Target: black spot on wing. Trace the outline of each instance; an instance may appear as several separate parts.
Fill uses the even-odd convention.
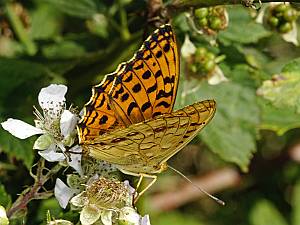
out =
[[[141,91],[141,85],[142,84],[138,83],[135,85],[134,86],[132,89],[134,93],[139,93],[137,92]]]
[[[147,89],[147,93],[149,94],[155,91],[156,91],[157,87],[157,86],[156,82],[155,84]]]
[[[151,103],[149,102],[147,102],[143,104],[141,108],[142,112],[144,112],[149,108],[151,107]]]
[[[101,125],[106,123],[108,119],[109,118],[105,115],[103,115],[100,120],[99,123]]]
[[[162,101],[158,103],[157,106],[157,107],[162,106],[166,107],[164,108],[169,108],[171,105],[168,103],[164,101]]]
[[[158,58],[160,58],[162,55],[162,51],[160,49],[156,54],[155,56]]]
[[[164,52],[168,52],[170,49],[170,44],[168,43],[166,43],[163,48]]]
[[[155,74],[155,78],[157,78],[161,76],[162,76],[162,74],[161,70],[158,70]]]
[[[131,113],[134,108],[138,108],[138,106],[136,102],[131,102],[128,107],[127,110],[127,115],[131,116],[130,115]]]
[[[148,70],[144,72],[142,76],[143,79],[149,79],[151,76],[151,72]]]
[[[126,93],[122,95],[121,100],[122,102],[126,101],[129,97],[129,95],[130,94]]]

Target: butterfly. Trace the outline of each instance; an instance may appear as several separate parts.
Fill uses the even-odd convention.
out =
[[[142,46],[129,61],[120,64],[114,72],[107,75],[101,83],[93,87],[91,100],[85,105],[83,116],[77,127],[79,140],[84,152],[94,158],[104,160],[113,164],[124,173],[140,177],[137,188],[144,177],[154,178],[149,185],[140,192],[141,196],[157,179],[156,174],[161,172],[167,168],[167,160],[173,156],[192,140],[198,133],[214,116],[216,109],[216,102],[212,100],[207,100],[195,103],[173,112],[179,78],[179,58],[175,35],[170,25],[166,24],[157,29],[154,33],[145,40]]]

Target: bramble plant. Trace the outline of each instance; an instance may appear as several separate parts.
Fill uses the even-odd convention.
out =
[[[0,225],[17,224],[35,225],[39,224],[154,225],[172,224],[198,225],[202,224],[219,225],[235,224],[256,225],[268,224],[285,225],[300,225],[300,144],[300,91],[299,5],[297,1],[277,2],[245,0],[239,1],[174,0],[170,1],[153,0],[143,1],[122,0],[114,1],[82,0],[13,1],[5,0],[0,3],[0,120],[2,129],[0,133]],[[125,123],[116,130],[107,129],[102,135],[109,138],[93,143],[100,149],[114,147],[113,157],[117,163],[123,163],[129,156],[136,161],[123,165],[111,163],[91,157],[80,137],[88,137],[84,126],[113,124],[114,118]],[[180,62],[180,74],[177,95],[169,98],[172,93],[176,93],[174,82],[177,70],[168,66],[177,64],[175,39],[168,43],[170,31],[165,27],[148,39],[142,50],[138,50],[144,40],[157,28],[166,23],[170,23],[175,34]],[[185,108],[177,114],[148,118],[148,109],[152,107],[171,108],[176,96],[174,111]],[[125,137],[110,138],[125,129],[132,118],[137,119],[144,116],[146,120],[138,131],[131,130]],[[133,104],[125,104],[128,98],[136,98],[133,103],[145,101],[144,94],[139,92],[143,87],[149,95],[145,97],[152,103],[151,96],[160,101],[157,105],[142,104],[139,108]],[[180,138],[177,143],[187,143],[195,130],[209,123],[179,154],[172,156],[181,148],[170,145]],[[223,208],[210,199],[204,199],[197,186],[219,197],[227,203]],[[151,183],[146,170],[159,170],[157,182],[140,197],[138,193]],[[105,76],[118,68],[119,73],[110,84],[110,78],[93,90],[95,102],[90,99],[92,85],[98,85]],[[192,180],[193,185],[183,180],[178,174],[173,176],[170,170],[164,171],[170,153],[172,157],[167,163]],[[141,182],[122,167],[140,171],[144,169],[145,180]],[[184,107],[206,99],[215,99],[216,105],[207,105]],[[145,61],[142,65],[127,64],[125,68],[117,65],[131,58],[136,52],[133,62]],[[128,148],[126,140],[135,144],[130,150],[139,157],[124,154]],[[130,82],[130,72],[140,74],[139,83]],[[114,115],[94,110],[103,105]],[[120,108],[110,101],[119,96]],[[131,93],[138,94],[127,97],[120,85]],[[90,116],[86,123],[79,122],[83,116]],[[149,159],[140,169],[134,166],[142,165],[143,159]],[[168,137],[156,146],[157,142],[162,136]],[[147,142],[140,142],[139,131]],[[107,94],[103,99],[98,98],[102,92]],[[165,126],[154,123],[157,118]],[[79,135],[78,123],[83,132]],[[133,117],[130,113],[140,111]],[[153,131],[157,136],[147,135]],[[144,152],[151,145],[151,151]],[[110,85],[115,88],[105,90]],[[82,112],[86,103],[86,112]],[[198,123],[192,122],[198,117]]]

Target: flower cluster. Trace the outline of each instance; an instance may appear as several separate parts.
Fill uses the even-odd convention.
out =
[[[41,110],[34,108],[35,121],[35,126],[29,124],[17,119],[10,118],[6,121],[1,123],[2,127],[13,135],[18,138],[23,139],[36,135],[40,135],[35,142],[33,148],[37,150],[39,155],[49,162],[57,162],[66,164],[73,168],[78,173],[67,174],[67,186],[61,179],[57,178],[54,190],[54,194],[59,203],[62,208],[66,208],[70,201],[72,204],[71,209],[80,210],[80,222],[84,225],[89,225],[94,223],[108,225],[116,224],[145,225],[150,225],[148,214],[143,217],[137,213],[132,204],[135,191],[128,183],[128,181],[122,182],[118,180],[119,171],[112,165],[106,162],[89,158],[82,155],[82,148],[76,143],[77,137],[76,127],[79,117],[73,108],[67,109],[65,95],[67,91],[67,87],[63,85],[58,85],[52,84],[45,88],[42,88],[38,96],[38,100]],[[48,219],[48,224],[73,224],[65,220],[57,220],[51,221],[50,215]],[[1,213],[3,211],[0,207],[0,221],[8,223],[6,215]]]

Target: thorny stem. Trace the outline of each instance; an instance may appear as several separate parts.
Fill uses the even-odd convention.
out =
[[[259,0],[210,0],[174,0],[169,3],[166,7],[167,10],[170,15],[176,13],[188,10],[188,9],[193,8],[208,7],[220,5],[226,5],[241,4],[248,5],[250,1],[254,4],[259,4]],[[261,0],[261,3],[278,2],[282,2],[282,0]],[[299,0],[294,0],[289,1],[284,1],[287,2],[298,2],[299,4]]]
[[[22,210],[26,209],[29,202],[34,199],[43,199],[52,196],[53,192],[48,191],[40,192],[39,191],[48,180],[62,168],[59,164],[56,165],[44,175],[42,171],[45,171],[45,161],[44,159],[40,159],[37,164],[37,169],[36,174],[34,177],[35,182],[34,183],[31,187],[26,188],[19,197],[13,204],[11,208],[7,211],[7,215],[9,219],[10,218],[13,217],[16,213]]]

